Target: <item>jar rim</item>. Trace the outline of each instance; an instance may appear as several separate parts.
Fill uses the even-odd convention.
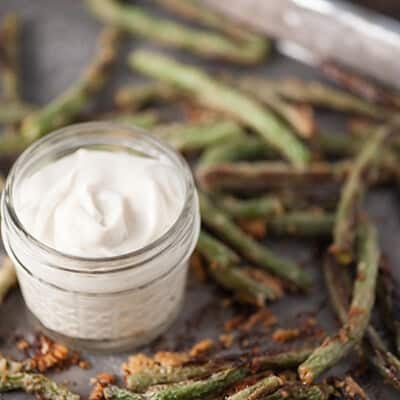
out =
[[[173,235],[177,235],[185,229],[187,218],[192,209],[193,199],[195,195],[195,187],[193,177],[189,165],[182,155],[175,151],[169,144],[162,141],[142,128],[122,123],[98,121],[75,124],[56,130],[33,143],[21,153],[13,165],[6,181],[2,198],[2,210],[6,209],[13,226],[19,234],[22,234],[29,244],[38,248],[45,254],[57,257],[61,260],[76,262],[93,265],[94,262],[101,264],[109,264],[142,257],[146,254],[159,248]],[[26,161],[40,149],[43,145],[50,144],[58,139],[66,139],[80,133],[97,131],[108,131],[122,130],[128,133],[132,133],[142,141],[159,151],[181,167],[184,185],[184,203],[179,214],[171,226],[160,236],[140,249],[109,257],[84,257],[66,253],[56,249],[41,241],[31,234],[20,220],[14,207],[13,196],[15,185],[15,178]],[[116,268],[112,266],[99,269],[87,268],[72,268],[62,267],[52,264],[53,268],[68,272],[81,273],[97,273],[118,272],[140,266],[149,260],[147,259],[137,264],[126,267]],[[151,259],[166,249],[162,247],[159,252],[151,256]]]

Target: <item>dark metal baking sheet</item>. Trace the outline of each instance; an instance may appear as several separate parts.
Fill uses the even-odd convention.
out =
[[[23,47],[23,86],[26,99],[40,104],[46,102],[73,82],[79,73],[90,60],[95,50],[95,41],[101,26],[85,10],[80,1],[56,0],[0,0],[0,17],[10,11],[15,11],[24,18]],[[201,338],[216,338],[222,331],[224,321],[230,318],[233,311],[222,304],[226,295],[211,284],[200,284],[191,279],[188,285],[187,296],[182,314],[166,334],[152,345],[140,350],[149,351],[157,349],[179,349]],[[333,331],[337,326],[325,297],[320,274],[320,263],[314,247],[306,243],[281,240],[270,243],[276,250],[302,262],[305,268],[314,274],[317,284],[309,296],[289,296],[271,307],[278,317],[281,326],[292,326],[299,314],[317,311],[318,322],[328,331]],[[379,225],[383,249],[395,267],[400,269],[400,231],[398,199],[394,187],[392,191],[383,190],[372,193],[368,198],[368,209]],[[0,309],[0,353],[18,356],[15,347],[15,337],[32,333],[21,296],[16,289]],[[92,369],[86,371],[76,368],[54,375],[57,381],[68,381],[73,389],[85,398],[90,390],[89,379],[99,372],[106,371],[119,373],[120,365],[129,353],[106,355],[95,355],[83,354],[92,362]],[[264,66],[254,68],[254,72],[272,76],[296,75],[302,77],[317,77],[316,71],[281,56],[275,56]],[[374,377],[364,380],[373,399],[398,399],[398,394],[383,386],[381,378]],[[124,82],[132,82],[136,78],[124,65],[123,56],[115,74],[114,86]],[[322,125],[328,129],[340,129],[341,121],[333,115],[321,114]],[[20,400],[31,398],[22,394],[0,394],[0,398]],[[350,369],[354,360],[349,359],[335,371]],[[139,47],[144,43],[134,38],[130,47]],[[265,340],[266,346],[275,347],[266,334]],[[223,64],[209,63],[210,68],[222,68]],[[107,103],[108,99],[106,94],[100,101]]]

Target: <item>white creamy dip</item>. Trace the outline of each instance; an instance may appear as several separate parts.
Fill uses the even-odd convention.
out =
[[[39,328],[55,338],[79,347],[98,350],[122,349],[147,343],[167,329],[178,314],[184,299],[188,261],[196,245],[200,228],[200,217],[197,194],[190,168],[182,157],[160,141],[137,129],[108,123],[90,123],[72,126],[46,136],[23,153],[10,171],[1,200],[1,229],[5,249],[15,265],[21,290],[26,304],[31,313],[40,324]]]
[[[118,256],[142,248],[162,236],[177,219],[183,206],[182,184],[176,167],[164,160],[150,158],[130,153],[80,149],[72,154],[46,165],[24,180],[16,198],[16,210],[19,218],[25,227],[36,239],[65,254],[94,258]]]

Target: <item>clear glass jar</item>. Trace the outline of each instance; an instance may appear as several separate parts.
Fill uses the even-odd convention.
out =
[[[101,350],[121,349],[145,344],[157,337],[173,322],[179,311],[183,301],[186,280],[188,261],[198,239],[200,220],[197,195],[190,169],[185,160],[167,145],[139,129],[111,123],[87,123],[67,127],[47,136],[30,146],[18,159],[11,170],[3,193],[1,207],[2,215],[1,230],[6,251],[15,264],[23,296],[29,310],[51,336],[61,339],[73,346]],[[180,215],[166,233],[152,243],[137,251],[110,258],[84,258],[64,254],[35,239],[19,221],[14,205],[14,201],[24,179],[45,165],[74,152],[80,148],[132,152],[155,158],[167,160],[179,169],[182,182],[184,205]]]

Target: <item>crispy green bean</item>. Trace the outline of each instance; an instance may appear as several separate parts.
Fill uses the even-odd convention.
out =
[[[210,363],[202,365],[192,365],[175,367],[169,366],[157,366],[146,368],[126,377],[126,385],[129,390],[136,392],[142,392],[150,387],[155,385],[179,383],[191,379],[202,379],[215,373],[216,366]]]
[[[199,161],[198,168],[202,168],[208,166],[228,162],[263,159],[276,159],[278,156],[277,152],[258,138],[250,136],[242,136],[228,142],[217,145],[204,152]]]
[[[363,141],[345,134],[333,133],[319,132],[318,136],[315,139],[314,143],[316,150],[326,157],[352,157],[358,153],[362,147]]]
[[[366,137],[374,134],[379,126],[379,124],[375,121],[371,121],[366,119],[360,118],[354,118],[349,121],[348,125],[348,129],[352,136],[359,139],[365,139]]]
[[[222,14],[215,13],[207,8],[197,0],[157,0],[157,3],[174,13],[182,17],[195,22],[204,24],[208,27],[214,28],[225,33],[233,38],[240,40],[246,40],[255,42],[260,41],[265,42],[267,39],[247,30],[242,26],[225,18]]]
[[[341,183],[351,167],[351,163],[347,160],[334,163],[322,162],[311,163],[307,169],[299,170],[286,163],[277,161],[241,162],[204,165],[200,164],[196,171],[196,176],[200,186],[208,191],[213,190],[231,191],[245,193],[251,193],[264,192],[268,190],[289,187],[303,188],[318,185],[323,185],[329,183]]]
[[[351,280],[349,271],[345,270],[339,265],[335,259],[328,254],[325,259],[323,266],[325,284],[329,294],[329,298],[336,315],[342,324],[345,324],[347,319],[347,311],[349,307],[351,299]],[[392,353],[388,351],[375,328],[370,324],[366,332],[366,338],[363,342],[362,350],[367,357],[369,364],[390,384],[399,391],[400,389],[400,362]]]
[[[8,14],[3,18],[1,27],[0,28],[0,68],[3,93],[3,98],[10,102],[20,103],[20,93],[18,73],[19,67],[18,63],[19,52],[20,21],[16,14]]]
[[[155,400],[193,400],[205,397],[211,395],[215,395],[239,380],[246,376],[250,372],[245,368],[233,368],[218,372],[203,380],[195,381],[189,381],[176,384],[168,385],[165,387],[148,394],[146,393],[142,395],[133,393],[115,386],[109,386],[105,388],[104,393],[106,400],[144,400],[148,399]]]
[[[184,49],[206,57],[217,58],[244,64],[252,64],[261,61],[266,55],[268,48],[268,42],[264,40],[234,40],[220,34],[201,29],[194,28],[163,18],[147,13],[145,9],[137,6],[123,4],[115,0],[86,0],[86,4],[93,14],[103,21],[123,29],[132,34],[139,35],[148,39],[165,45]]]
[[[281,201],[277,196],[271,195],[267,195],[255,198],[247,199],[240,199],[230,196],[217,195],[213,198],[219,206],[221,208],[226,212],[233,217],[254,218],[265,218],[273,215],[282,214],[283,208]]]
[[[197,246],[198,250],[208,262],[210,273],[219,284],[225,288],[234,292],[238,298],[249,301],[254,304],[263,305],[266,300],[276,300],[283,295],[282,289],[275,284],[268,285],[265,281],[254,279],[251,274],[247,273],[247,269],[238,266],[240,261],[237,255],[222,243],[202,230]]]
[[[106,28],[100,36],[99,43],[99,50],[93,63],[89,68],[77,82],[43,108],[25,118],[22,124],[21,133],[24,140],[29,143],[35,140],[53,130],[69,123],[75,118],[90,101],[97,92],[102,88],[109,77],[110,68],[116,58],[118,45],[121,34],[120,31],[114,28]],[[0,140],[0,149],[2,144]]]
[[[274,393],[267,396],[262,399],[265,400],[284,400],[288,399],[299,400],[328,400],[333,392],[333,389],[328,385],[306,385],[299,383],[287,383],[280,389]]]
[[[283,384],[283,380],[277,376],[272,375],[267,377],[260,380],[254,384],[245,388],[230,396],[226,397],[226,400],[256,400],[274,391],[279,388]]]
[[[261,160],[263,159],[274,160],[280,157],[275,150],[256,137],[246,135],[229,142],[213,147],[204,153],[199,162],[199,168],[204,166],[229,162]],[[315,151],[319,153],[324,158],[331,158],[338,159],[354,157],[362,148],[364,143],[364,139],[336,133],[319,132],[317,137],[313,139],[312,145]],[[377,157],[376,162],[379,167],[388,175],[392,174],[397,167],[397,154],[386,146]]]
[[[120,111],[117,112],[113,111],[101,113],[89,113],[80,115],[78,118],[79,121],[83,121],[98,120],[104,121],[105,120],[119,123],[127,125],[131,125],[145,129],[153,128],[159,123],[160,119],[159,113],[155,110],[147,110],[145,111],[134,112]]]
[[[26,148],[29,143],[25,140],[20,135],[16,135],[14,131],[6,131],[1,134],[0,139],[0,152],[1,156],[11,157],[15,157]]]
[[[397,280],[387,265],[381,265],[378,281],[377,294],[377,298],[380,308],[383,322],[393,338],[397,355],[400,355],[400,294]]]
[[[244,135],[243,129],[238,124],[233,121],[220,119],[197,123],[173,123],[158,127],[153,130],[155,134],[166,141],[177,150],[183,152],[190,152],[202,150],[212,147],[221,143],[229,142]]]
[[[20,390],[33,394],[39,398],[45,400],[80,400],[80,396],[69,391],[66,387],[59,385],[42,375],[25,373],[0,373],[0,392],[6,392]]]
[[[35,110],[35,107],[31,106],[31,105],[20,102],[12,101],[13,102],[8,101],[0,100],[0,124],[12,124],[20,121]]]
[[[284,351],[284,352],[272,354],[266,354],[255,357],[252,361],[252,368],[258,371],[263,371],[271,369],[285,370],[286,369],[296,368],[310,356],[315,348],[306,347],[304,348]]]
[[[352,350],[362,339],[368,326],[371,312],[375,299],[375,289],[379,262],[380,252],[376,230],[374,226],[367,221],[363,221],[360,225],[358,232],[358,246],[357,277],[354,285],[352,303],[346,321],[340,330],[337,335],[327,338],[322,345],[315,350],[306,361],[299,366],[298,371],[301,380],[306,383],[310,383],[323,372],[334,365]]]
[[[353,119],[348,123],[348,128],[352,136],[357,140],[363,142],[376,133],[376,131],[379,127],[378,123],[367,120],[361,119]],[[397,154],[399,153],[400,149],[400,139],[398,135],[394,135],[394,136],[388,139],[388,145],[385,147],[389,148]]]
[[[117,90],[114,97],[114,102],[118,107],[136,110],[140,109],[154,102],[160,101],[166,101],[173,100],[179,96],[179,90],[163,82],[156,81],[158,82],[151,82],[143,83],[122,87]]]
[[[325,213],[320,210],[311,210],[292,212],[284,212],[282,201],[279,196],[273,195],[268,195],[247,199],[239,199],[231,196],[223,195],[215,195],[213,198],[219,206],[223,210],[232,217],[253,220],[265,221],[267,233],[272,235],[281,236],[312,237],[331,237],[335,218],[334,213]]]
[[[329,79],[358,96],[369,102],[379,104],[385,107],[400,107],[400,97],[396,93],[382,87],[353,72],[351,72],[332,62],[325,62],[321,64],[321,70]]]
[[[238,250],[241,255],[258,266],[265,269],[282,278],[290,282],[297,287],[303,289],[307,289],[311,284],[310,276],[296,264],[289,260],[277,256],[261,244],[257,242],[240,230],[225,212],[217,207],[208,199],[206,195],[201,193],[200,196],[200,207],[203,223],[216,232],[226,241],[232,246]]]
[[[239,91],[218,82],[198,68],[180,63],[159,53],[142,50],[132,53],[129,59],[129,64],[134,68],[145,74],[172,84],[191,94],[196,101],[206,106],[229,114],[251,127],[268,143],[276,149],[296,167],[301,168],[307,165],[310,156],[307,148],[296,138],[288,127],[284,125],[271,113],[266,110],[258,103]]]
[[[243,91],[253,96],[276,113],[282,118],[303,138],[311,138],[315,132],[315,123],[313,110],[309,105],[301,104],[293,104],[288,102],[284,99],[274,90],[263,90],[249,79],[233,79],[231,80]],[[263,88],[264,89],[268,89],[267,87]]]
[[[3,19],[0,29],[0,76],[2,83],[2,99],[0,102],[0,124],[13,124],[21,121],[23,118],[34,110],[33,106],[26,103],[21,99],[19,76],[19,48],[20,26],[20,21],[17,15],[13,14],[7,14]]]
[[[346,323],[348,310],[350,304],[351,298],[352,282],[349,271],[339,269],[340,267],[335,258],[331,257],[331,254],[326,254],[323,264],[324,280],[329,296],[330,302],[336,315],[342,324]]]
[[[334,240],[331,249],[332,252],[342,264],[349,264],[353,258],[353,247],[355,232],[355,226],[358,215],[358,211],[365,185],[365,176],[374,160],[378,155],[386,137],[389,135],[390,131],[389,127],[384,126],[377,131],[365,144],[359,153],[355,160],[342,190],[341,197],[337,208],[336,219],[334,230]]]
[[[136,126],[147,129],[155,127],[159,121],[159,116],[156,112],[152,111],[148,111],[135,114],[117,114],[112,117],[111,120],[116,122],[123,123]]]
[[[105,399],[108,400],[145,400],[145,397],[143,395],[134,393],[126,389],[120,388],[116,386],[112,385],[111,386],[107,386],[104,390],[103,394]]]
[[[247,84],[258,88],[259,91],[273,91],[283,98],[297,102],[310,104],[339,111],[353,113],[379,119],[390,117],[393,115],[383,108],[365,101],[344,91],[338,90],[317,81],[304,81],[296,78],[292,78],[273,80],[268,80],[263,78],[251,77],[250,76],[242,79]]]
[[[319,211],[306,211],[290,212],[268,218],[266,222],[266,227],[267,235],[282,236],[291,236],[309,238],[322,238],[331,237],[333,229],[335,217],[334,213],[326,213]]]

